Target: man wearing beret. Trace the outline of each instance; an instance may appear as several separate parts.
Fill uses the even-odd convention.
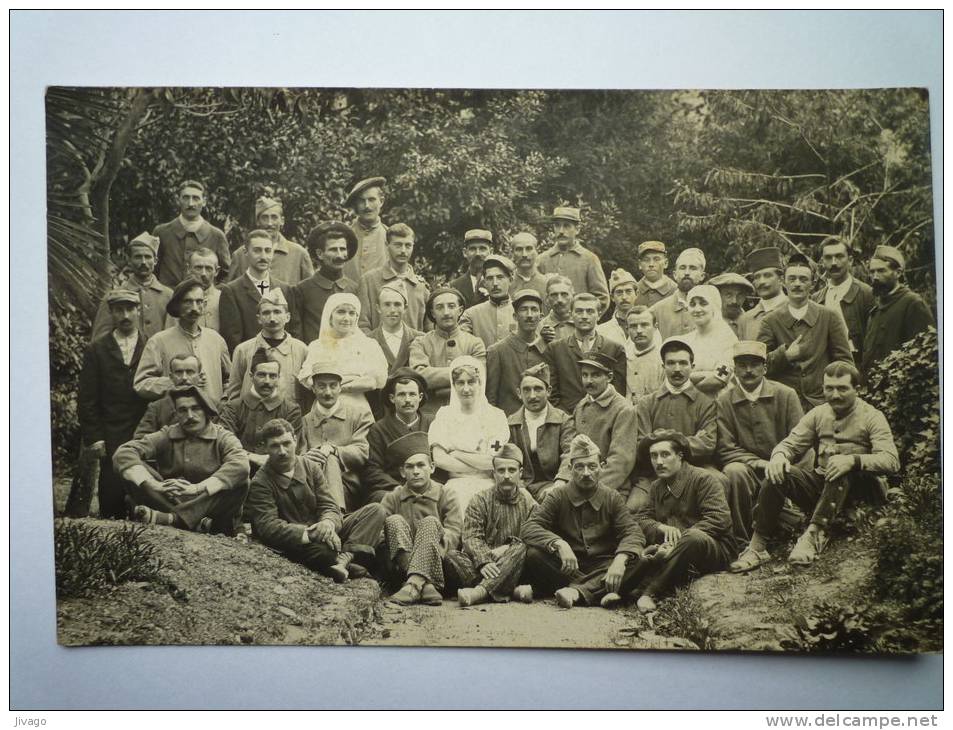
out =
[[[493,239],[492,232],[484,229],[470,229],[464,233],[464,257],[467,264],[467,271],[460,276],[450,281],[448,286],[457,289],[464,298],[464,309],[487,300],[487,292],[482,279],[482,269],[484,260],[493,252]]]
[[[519,409],[522,404],[520,397],[520,380],[526,368],[545,362],[543,351],[545,347],[536,333],[541,316],[542,299],[534,289],[526,289],[516,293],[512,305],[514,309],[513,317],[516,323],[516,332],[489,347],[487,351],[487,379],[486,394],[491,405],[498,407],[508,415]]]
[[[693,466],[688,461],[691,451],[687,438],[677,431],[658,430],[643,438],[638,447],[640,462],[651,462],[656,478],[651,485],[648,499],[641,507],[635,516],[647,543],[638,576],[639,586],[633,593],[640,594],[636,605],[643,614],[655,611],[657,598],[686,583],[693,577],[723,570],[736,549],[731,527],[731,519],[722,486],[710,471]]]
[[[346,263],[353,258],[358,246],[358,239],[352,228],[339,221],[321,223],[308,234],[307,247],[320,266],[313,275],[293,286],[289,300],[294,317],[290,332],[307,345],[318,338],[324,306],[331,295],[337,293],[358,293],[358,282],[345,275],[344,270]]]
[[[614,310],[612,318],[598,325],[596,331],[608,339],[624,346],[627,340],[627,331],[626,320],[628,313],[635,304],[636,292],[636,280],[631,274],[623,269],[619,268],[612,271],[609,280],[609,290],[614,306]]]
[[[638,246],[638,264],[642,276],[636,287],[635,305],[650,307],[674,293],[678,286],[665,272],[668,266],[667,251],[666,245],[660,241],[645,241]]]
[[[172,295],[172,290],[158,281],[154,273],[159,239],[144,232],[129,242],[127,249],[128,265],[131,272],[118,288],[139,293],[139,319],[137,326],[145,340],[165,328],[166,306]],[[91,334],[91,342],[97,340],[113,331],[115,327],[108,302],[104,300],[100,305],[93,322]]]
[[[550,219],[555,244],[538,256],[537,267],[542,274],[560,274],[569,278],[576,293],[587,292],[596,296],[600,304],[600,313],[606,311],[610,303],[607,281],[599,257],[592,251],[584,247],[576,241],[581,221],[581,211],[577,208],[561,206],[555,208]]]
[[[622,593],[630,589],[645,542],[644,535],[626,507],[624,498],[615,490],[603,486],[600,482],[602,468],[599,449],[587,436],[577,433],[570,446],[571,479],[568,484],[553,490],[523,526],[521,537],[527,545],[525,577],[540,595],[556,588],[556,600],[559,607],[570,608],[579,601],[588,606],[599,605],[608,608],[618,605]]]
[[[510,291],[511,297],[519,291],[530,289],[536,291],[543,303],[543,314],[548,313],[549,309],[546,299],[546,284],[549,277],[539,272],[537,267],[538,251],[538,242],[535,236],[531,233],[523,231],[512,236],[509,241],[515,269]]]
[[[869,262],[869,269],[872,279],[872,287],[875,301],[870,313],[863,348],[862,370],[865,374],[878,362],[921,332],[934,325],[935,321],[932,313],[920,296],[901,283],[905,264],[904,255],[897,249],[890,246],[878,246]]]
[[[427,315],[435,328],[411,342],[409,362],[411,367],[423,376],[427,383],[428,396],[424,410],[432,416],[440,406],[448,404],[451,384],[449,364],[455,358],[464,355],[471,355],[479,360],[486,361],[486,347],[481,339],[461,329],[459,323],[464,304],[463,295],[454,288],[442,287],[432,291],[427,304]]]
[[[386,260],[383,265],[365,272],[360,282],[358,294],[361,303],[360,328],[367,333],[380,327],[382,318],[378,306],[379,293],[384,286],[398,290],[403,297],[405,302],[402,315],[403,322],[410,328],[421,331],[425,329],[425,309],[430,290],[423,278],[417,275],[409,263],[415,246],[415,233],[406,223],[397,223],[386,230]]]
[[[157,258],[157,275],[160,282],[169,287],[174,287],[185,278],[188,261],[192,251],[201,247],[209,248],[215,252],[222,271],[228,271],[230,266],[230,252],[224,232],[208,223],[201,214],[206,202],[206,190],[203,184],[195,180],[186,180],[180,184],[177,190],[177,200],[181,214],[172,221],[157,226],[152,234],[159,239]]]
[[[766,378],[767,362],[767,349],[764,343],[756,341],[738,341],[732,347],[736,386],[722,390],[716,398],[718,421],[717,458],[729,483],[726,494],[736,537],[744,543],[750,538],[752,509],[773,450],[791,431],[804,414],[797,393],[790,387]]]
[[[687,248],[677,257],[674,275],[677,287],[673,293],[651,306],[656,318],[661,338],[665,339],[686,334],[695,328],[688,307],[687,294],[694,287],[702,283],[705,279],[706,259],[704,254],[699,248]]]
[[[205,305],[205,293],[199,280],[190,278],[180,283],[175,289],[167,307],[167,314],[178,319],[177,326],[159,332],[147,340],[134,380],[134,387],[139,396],[148,400],[155,400],[163,396],[173,384],[169,376],[171,359],[175,356],[186,353],[194,354],[201,363],[204,376],[204,390],[214,405],[221,401],[231,365],[228,348],[220,333],[200,325]]]
[[[205,305],[204,312],[199,324],[219,332],[220,326],[219,309],[221,290],[215,282],[219,272],[218,259],[214,251],[204,246],[191,251],[187,261],[186,278],[193,278],[199,280],[205,293]],[[177,326],[177,318],[166,314],[165,321],[165,328]]]
[[[317,462],[295,454],[296,445],[293,426],[287,420],[275,419],[263,424],[261,436],[267,460],[252,480],[245,508],[251,522],[254,535],[266,545],[284,554],[290,559],[329,576],[338,583],[368,575],[367,567],[374,563],[375,551],[384,524],[385,514],[380,504],[371,504],[344,516],[327,489],[322,471]]]
[[[733,272],[726,272],[710,278],[709,283],[717,288],[722,300],[722,315],[724,320],[732,329],[736,336],[740,336],[740,325],[739,320],[745,310],[743,306],[747,298],[755,295],[755,288],[745,277]]]
[[[386,258],[385,250],[387,227],[380,218],[384,200],[383,187],[387,180],[382,177],[368,177],[356,183],[343,202],[343,206],[352,210],[356,217],[350,228],[354,234],[357,242],[355,254],[345,263],[344,274],[351,280],[359,283],[366,272],[384,265]]]
[[[113,457],[114,469],[128,482],[134,519],[149,524],[171,525],[182,529],[233,535],[239,523],[242,506],[248,487],[249,463],[242,445],[232,433],[211,421],[217,416],[217,410],[200,388],[188,386],[171,392],[176,409],[177,423],[120,446]]]
[[[786,303],[787,297],[782,288],[782,281],[784,264],[780,249],[775,247],[768,247],[752,251],[746,258],[746,267],[759,300],[753,308],[742,313],[738,319],[738,338],[744,340],[754,340],[758,338],[761,322],[766,315]]]
[[[268,231],[259,229],[249,233],[245,248],[247,260],[249,264],[243,275],[222,287],[219,310],[220,320],[220,331],[232,352],[239,344],[256,336],[260,329],[258,314],[261,298],[274,289],[281,290],[286,300],[291,296],[291,288],[272,274],[271,267],[274,256],[274,243]]]
[[[836,361],[853,362],[844,318],[840,313],[810,300],[816,267],[804,254],[794,253],[784,267],[784,281],[788,296],[787,303],[763,317],[757,339],[765,343],[768,351],[768,376],[792,388],[798,393],[805,411],[824,402],[822,383],[824,369],[830,363]]]
[[[271,264],[271,273],[277,279],[291,286],[311,276],[314,270],[310,255],[304,247],[297,243],[286,239],[280,231],[284,224],[283,206],[280,200],[267,196],[257,198],[255,205],[255,221],[258,228],[267,231],[272,239],[274,250],[274,257]],[[239,279],[250,264],[245,246],[233,251],[231,265],[228,275],[229,281]]]
[[[874,295],[872,289],[868,284],[853,277],[851,273],[853,250],[851,244],[846,240],[838,236],[830,236],[821,242],[822,260],[826,273],[826,280],[823,286],[811,296],[814,301],[842,313],[846,324],[852,352],[855,362],[862,363],[862,350],[870,311],[874,304]]]
[[[508,417],[510,441],[522,451],[522,459],[524,482],[527,489],[534,498],[541,502],[552,489],[568,482],[570,477],[569,458],[569,446],[575,434],[573,419],[563,411],[549,403],[550,385],[549,368],[544,362],[527,369],[522,373],[519,388],[522,407]]]
[[[458,601],[462,607],[477,605],[487,601],[506,602],[511,598],[528,603],[532,601],[532,585],[519,585],[523,570],[527,546],[520,539],[521,528],[538,505],[527,490],[521,487],[523,457],[522,450],[508,442],[492,458],[494,486],[478,493],[468,503],[464,517],[461,550],[449,550],[446,557],[448,582],[462,586],[457,593]]]
[[[384,532],[392,574],[404,584],[389,600],[400,605],[411,605],[419,602],[429,605],[440,605],[442,601],[441,591],[445,585],[444,570],[447,552],[458,547],[462,529],[461,511],[456,496],[431,477],[434,470],[427,434],[414,432],[397,439],[389,447],[396,462],[400,464],[403,483],[384,497],[381,504],[387,514],[384,526]]]
[[[421,412],[420,407],[427,397],[426,382],[422,376],[408,367],[402,367],[390,374],[381,394],[383,409],[387,415],[371,424],[367,436],[369,454],[362,478],[366,501],[380,502],[384,496],[402,483],[400,468],[402,464],[394,460],[388,447],[392,442],[411,432],[427,432],[433,419],[432,415]]]
[[[124,483],[112,467],[112,457],[119,446],[130,439],[145,409],[145,402],[138,397],[133,387],[133,379],[145,345],[145,337],[138,329],[140,318],[140,292],[116,288],[107,293],[104,301],[113,324],[111,331],[95,340],[86,350],[79,379],[77,410],[86,460],[101,461],[98,484],[100,516],[104,518],[122,517],[124,513]],[[97,485],[88,484],[89,494]],[[89,510],[87,504],[80,511]]]
[[[487,290],[488,299],[465,309],[460,321],[460,328],[471,333],[481,338],[487,348],[503,340],[515,332],[514,312],[509,293],[515,267],[512,261],[505,256],[493,254],[485,258],[482,267],[483,283]]]

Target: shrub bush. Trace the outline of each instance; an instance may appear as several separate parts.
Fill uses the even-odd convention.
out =
[[[76,398],[83,358],[90,332],[90,321],[75,306],[58,298],[52,298],[50,304],[50,375],[51,425],[54,471],[58,473],[69,470],[77,455],[80,444],[80,435]]]
[[[782,647],[787,650],[807,652],[868,652],[876,649],[876,641],[867,622],[864,607],[840,606],[826,602],[815,605],[814,612],[795,625],[797,635],[796,639],[786,639],[781,642]]]

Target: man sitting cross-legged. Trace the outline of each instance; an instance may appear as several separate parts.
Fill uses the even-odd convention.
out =
[[[397,579],[405,581],[401,589],[389,599],[402,606],[421,602],[428,605],[441,605],[442,599],[440,591],[444,586],[444,562],[448,551],[458,547],[462,527],[460,509],[455,495],[438,482],[432,480],[433,466],[427,434],[415,432],[405,435],[388,446],[393,458],[402,464],[401,471],[405,483],[383,497],[381,505],[387,513],[384,531],[392,572]]]
[[[688,581],[691,573],[700,575],[724,569],[735,548],[731,519],[723,488],[710,471],[687,463],[691,448],[686,437],[673,430],[661,429],[643,438],[639,445],[637,457],[641,464],[650,461],[657,477],[650,486],[648,499],[635,515],[648,544],[639,572],[638,607],[643,613],[656,610],[655,598]]]
[[[644,537],[619,492],[600,485],[601,465],[599,449],[588,436],[577,434],[570,447],[571,482],[552,491],[524,525],[520,536],[527,544],[525,576],[536,591],[547,592],[558,587],[555,596],[559,607],[570,608],[579,601],[587,605],[599,604],[607,608],[617,605],[623,592],[631,585],[644,545]]]
[[[251,521],[254,535],[265,544],[281,552],[291,559],[331,577],[337,582],[368,575],[365,565],[373,564],[376,548],[384,522],[385,512],[379,504],[367,505],[344,517],[326,488],[322,471],[315,461],[295,454],[296,439],[292,425],[284,419],[272,419],[262,426],[261,437],[267,456],[265,463],[252,480],[245,510]]]
[[[518,585],[524,566],[526,547],[519,537],[521,528],[537,505],[530,493],[521,487],[523,455],[520,449],[513,444],[507,442],[493,458],[494,486],[475,495],[467,505],[463,530],[463,551],[451,550],[447,555],[448,571],[462,587],[458,590],[457,597],[461,606],[471,606],[491,600],[503,603],[511,598],[528,603],[532,601],[532,586]]]
[[[848,362],[836,361],[825,367],[822,388],[827,402],[810,410],[773,450],[753,513],[754,530],[750,543],[731,566],[732,572],[743,572],[754,568],[771,559],[766,543],[777,531],[780,514],[786,497],[811,516],[809,525],[797,542],[788,559],[791,563],[803,565],[812,563],[827,543],[830,522],[848,501],[882,502],[887,493],[881,476],[895,473],[899,468],[899,458],[890,427],[883,413],[858,397],[856,389],[860,380],[858,370]],[[812,471],[793,465],[812,447],[816,453],[816,466]]]
[[[201,388],[188,386],[171,391],[178,422],[159,431],[128,442],[119,447],[113,457],[114,469],[128,482],[134,517],[139,521],[207,532],[234,534],[248,486],[249,463],[241,444],[233,434],[210,420],[218,414]],[[146,463],[154,462],[155,469]]]

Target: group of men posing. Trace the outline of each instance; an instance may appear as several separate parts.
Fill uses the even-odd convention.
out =
[[[706,280],[704,252],[683,250],[669,278],[666,244],[647,240],[636,249],[641,279],[619,268],[607,279],[597,255],[577,242],[580,210],[558,206],[551,217],[553,245],[542,253],[528,231],[509,238],[510,257],[494,253],[492,232],[472,229],[464,235],[465,273],[433,291],[411,267],[415,235],[407,224],[383,225],[384,178],[359,181],[344,202],[356,212],[354,223],[326,222],[309,233],[306,248],[284,238],[281,202],[265,197],[256,202],[256,228],[241,249],[229,252],[225,235],[202,218],[206,190],[195,180],[179,186],[180,216],[129,242],[127,279],[104,297],[83,366],[78,406],[85,447],[103,460],[99,488],[100,515],[228,535],[241,534],[247,520],[257,540],[339,581],[371,574],[396,580],[393,602],[438,604],[450,589],[464,606],[555,592],[558,605],[614,605],[631,594],[642,611],[654,611],[656,599],[691,577],[719,570],[749,571],[770,559],[769,542],[784,524],[808,522],[788,559],[807,565],[825,548],[833,517],[854,500],[883,500],[886,477],[900,466],[885,416],[856,395],[866,370],[934,321],[922,299],[901,283],[905,262],[900,250],[880,245],[868,263],[872,286],[852,276],[852,245],[833,236],[820,247],[825,279],[808,256],[760,248],[747,258],[747,277],[730,271]],[[486,452],[493,485],[462,504],[436,477],[428,426],[466,373],[450,364],[462,358],[480,363],[475,375],[492,406],[504,412],[511,436]],[[368,409],[344,403],[356,382],[343,363],[309,361],[330,297],[356,294],[360,330],[379,344],[388,364],[384,387],[367,387]]]

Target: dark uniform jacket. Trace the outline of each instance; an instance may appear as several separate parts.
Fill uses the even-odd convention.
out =
[[[427,432],[433,419],[433,414],[418,413],[418,421],[412,426],[408,427],[391,411],[382,419],[374,422],[369,429],[367,435],[369,454],[361,481],[364,491],[368,494],[378,491],[391,491],[404,482],[399,470],[401,465],[389,453],[387,447],[398,438],[412,432]]]
[[[187,232],[178,217],[171,221],[157,226],[151,234],[161,239],[157,255],[157,276],[160,282],[173,289],[185,276],[189,255],[198,248],[205,247],[216,253],[223,278],[230,267],[231,255],[226,237],[223,231],[204,220],[195,233]]]
[[[246,451],[263,455],[267,452],[259,443],[258,432],[264,424],[273,419],[284,419],[291,424],[296,438],[300,437],[302,425],[301,411],[297,403],[278,394],[266,400],[261,398],[255,391],[250,391],[221,406],[219,420],[220,424],[237,436]]]
[[[230,354],[241,343],[254,337],[262,330],[257,318],[259,304],[262,294],[246,274],[222,287],[219,305],[220,333],[225,340]],[[272,276],[270,280],[270,287],[280,287],[291,308],[291,287]],[[296,316],[292,308],[292,317]]]
[[[613,375],[611,383],[619,394],[626,394],[627,362],[623,345],[612,341],[597,332],[590,353],[583,354],[573,332],[569,337],[554,341],[547,346],[545,356],[551,372],[552,397],[550,402],[568,412],[572,412],[576,405],[586,394],[582,385],[579,361],[589,354],[602,353],[614,359]]]
[[[921,332],[934,325],[933,314],[921,297],[903,285],[873,305],[868,322],[863,350],[862,371],[866,373],[877,362],[885,357]]]
[[[358,295],[358,283],[345,276],[333,281],[329,280],[319,272],[292,287],[292,296],[287,298],[293,314],[291,326],[287,329],[292,335],[307,345],[318,338],[323,310],[328,298],[335,293],[350,293]]]
[[[469,272],[468,272],[450,282],[449,286],[456,289],[463,295],[465,302],[464,310],[465,309],[487,300],[488,296],[484,291],[474,291]]]
[[[673,429],[686,437],[691,448],[691,462],[702,466],[711,463],[717,442],[717,409],[713,399],[692,385],[680,393],[673,394],[664,383],[656,392],[642,397],[636,406],[639,440],[653,431],[660,429]],[[639,464],[636,469],[642,474],[653,472],[650,464]]]
[[[491,405],[499,408],[509,415],[522,407],[519,388],[523,371],[545,361],[544,353],[545,346],[540,338],[532,343],[527,343],[514,333],[501,341],[491,345],[487,348],[486,392],[487,398]]]
[[[510,441],[520,448],[523,454],[523,478],[527,488],[534,497],[542,487],[558,478],[568,482],[570,478],[570,470],[568,458],[570,442],[576,433],[572,417],[560,409],[550,404],[547,408],[545,419],[537,432],[537,448],[535,456],[530,448],[530,439],[525,418],[525,410],[522,406],[508,418],[510,433]]]
[[[874,304],[874,296],[870,285],[853,277],[851,285],[846,293],[839,303],[847,328],[853,354],[856,363],[862,362],[862,350],[871,308]],[[823,305],[829,288],[825,284],[821,289],[813,294],[811,298],[816,302]]]

